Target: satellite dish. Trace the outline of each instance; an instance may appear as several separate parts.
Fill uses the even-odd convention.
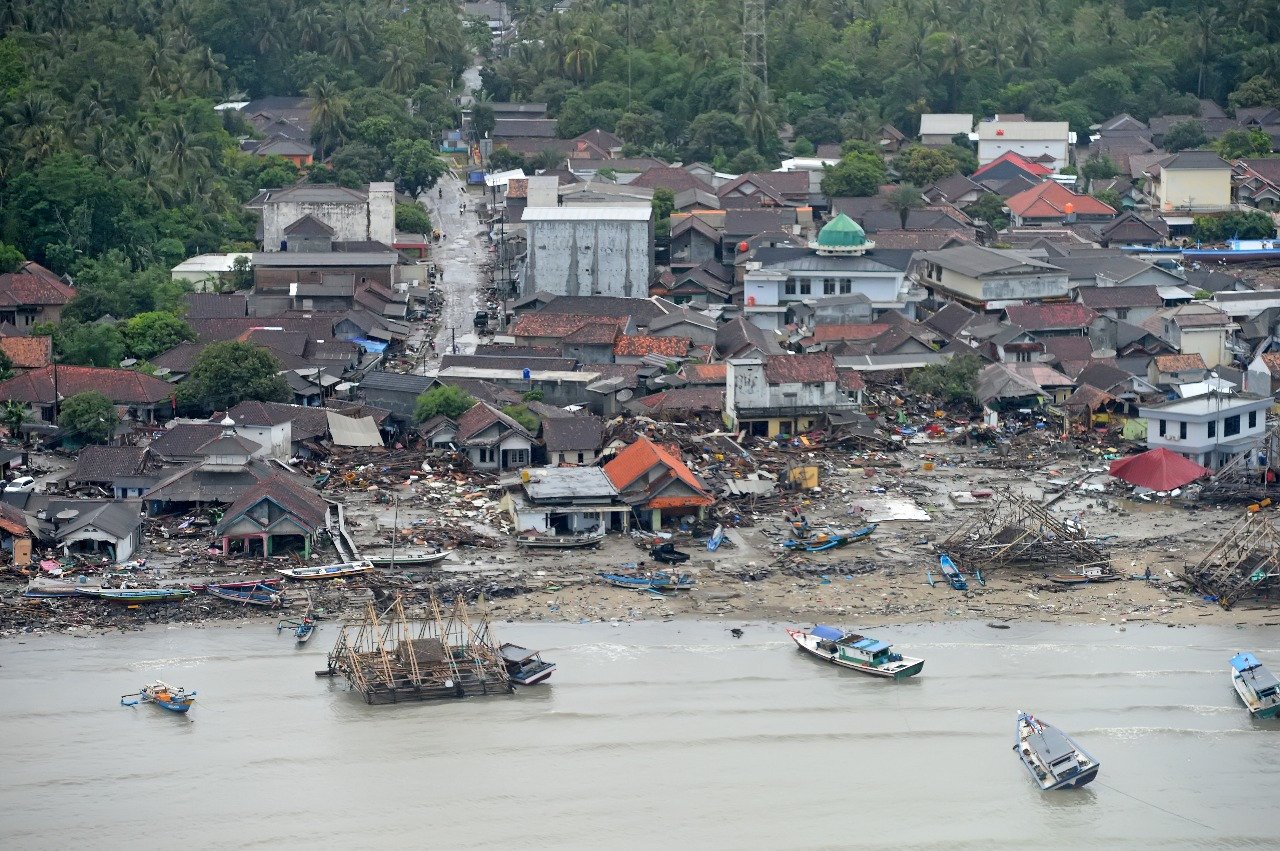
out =
[[[1103,359],[1115,357],[1117,353],[1116,350],[1108,348],[1104,348],[1093,351],[1091,355],[1092,359]]]
[[[59,521],[68,521],[72,520],[78,516],[79,511],[74,509],[68,509],[57,513],[54,518]]]
[[[1055,358],[1053,354],[1046,352],[1036,354],[1035,358],[1037,362],[1046,363],[1052,362]]]
[[[634,392],[630,389],[622,389],[615,395],[619,402],[626,402],[633,398]]]

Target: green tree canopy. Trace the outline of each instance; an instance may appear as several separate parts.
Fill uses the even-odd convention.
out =
[[[398,186],[407,194],[415,196],[424,190],[432,188],[448,169],[445,163],[438,155],[432,143],[423,139],[397,141],[392,147],[392,169]]]
[[[84,324],[70,318],[52,329],[54,353],[64,364],[102,367],[118,367],[125,356],[126,348],[121,332],[114,325],[95,323]]]
[[[184,341],[194,341],[196,337],[195,333],[185,321],[171,313],[159,311],[152,311],[139,314],[122,323],[120,330],[128,353],[137,359],[148,360]]]
[[[209,345],[197,358],[191,373],[179,387],[178,398],[180,409],[186,412],[211,413],[216,410],[227,410],[244,400],[287,402],[291,400],[292,395],[286,382],[279,374],[281,367],[274,355],[267,349],[248,343],[229,341]]]
[[[900,152],[894,160],[895,167],[903,179],[919,187],[927,187],[959,171],[959,165],[956,158],[950,156],[942,150],[913,144]]]
[[[458,387],[450,385],[443,385],[431,389],[419,396],[415,405],[414,418],[416,422],[423,422],[437,415],[442,415],[451,419],[455,419],[475,404],[476,400]]]
[[[1104,155],[1099,157],[1092,157],[1085,162],[1082,169],[1083,176],[1092,180],[1097,179],[1109,179],[1119,175],[1119,170],[1115,163],[1108,156]]]
[[[14,376],[12,360],[8,354],[0,349],[0,381],[4,381]]]
[[[670,188],[658,187],[654,191],[651,203],[654,212],[655,228],[655,236],[660,239],[670,236],[670,217],[675,207],[674,193]]]
[[[1256,130],[1239,130],[1228,130],[1212,143],[1211,147],[1219,153],[1224,159],[1231,160],[1253,157],[1265,157],[1270,155],[1272,144],[1271,137],[1266,133]]]
[[[1173,152],[1189,149],[1199,148],[1207,143],[1208,139],[1202,122],[1195,120],[1180,123],[1170,128],[1163,138],[1163,145],[1166,150]]]
[[[1267,213],[1260,211],[1230,213],[1222,216],[1198,216],[1194,218],[1194,236],[1197,242],[1215,243],[1234,238],[1247,239],[1264,239],[1274,237],[1276,233],[1275,223]]]
[[[945,363],[928,365],[911,373],[907,381],[908,388],[917,393],[926,394],[951,402],[976,402],[977,379],[982,367],[982,361],[977,355],[963,354],[953,357]]]
[[[395,223],[396,229],[407,233],[426,234],[430,233],[432,229],[432,224],[426,210],[419,204],[397,204],[395,208]]]
[[[965,212],[971,217],[985,221],[996,230],[1001,230],[1008,226],[1009,220],[1004,210],[1004,199],[994,193],[987,193],[965,208]]]
[[[828,168],[821,182],[821,190],[827,197],[874,196],[887,179],[887,173],[884,163],[877,155],[855,152],[844,155],[836,166]]]
[[[526,404],[520,403],[506,406],[502,410],[503,413],[509,416],[517,422],[532,434],[536,434],[541,422],[538,416],[529,410]]]
[[[18,270],[26,260],[22,253],[15,247],[0,241],[0,274],[11,273]]]
[[[84,443],[105,443],[110,439],[120,420],[113,403],[103,394],[97,391],[87,391],[69,397],[59,406],[58,425],[74,438]]]
[[[901,228],[906,229],[911,210],[923,208],[925,205],[920,187],[908,183],[904,183],[894,188],[887,197],[888,206],[899,214]]]

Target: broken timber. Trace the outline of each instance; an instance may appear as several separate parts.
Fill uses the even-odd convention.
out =
[[[329,670],[346,678],[352,689],[360,693],[367,704],[379,704],[444,699],[513,692],[506,670],[491,633],[487,615],[473,626],[462,598],[457,598],[446,616],[434,596],[423,610],[408,612],[399,598],[380,613],[370,602],[360,618],[343,626],[328,660]]]
[[[1098,545],[1088,539],[1083,529],[1071,526],[1057,519],[1035,502],[1005,490],[997,490],[990,506],[959,527],[939,545],[939,549],[966,564],[989,570],[1001,567],[1035,567],[1056,568],[1066,564],[1081,566],[1109,565],[1110,560]]]
[[[1251,513],[1238,520],[1199,562],[1183,571],[1184,578],[1199,592],[1215,598],[1224,609],[1229,609],[1246,594],[1272,590],[1275,585],[1273,581],[1280,573],[1280,535],[1270,520],[1260,513]]]
[[[1206,503],[1257,503],[1269,498],[1280,497],[1280,481],[1268,482],[1268,471],[1280,469],[1280,423],[1272,423],[1263,438],[1260,449],[1242,452],[1213,474],[1201,489],[1199,499]],[[1265,455],[1265,464],[1258,464],[1259,450]]]

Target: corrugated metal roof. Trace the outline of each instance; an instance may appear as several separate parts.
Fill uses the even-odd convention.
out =
[[[1038,140],[1067,141],[1070,133],[1068,122],[993,122],[985,121],[978,124],[977,131],[980,140]]]
[[[652,215],[651,205],[631,204],[611,204],[609,205],[577,205],[562,207],[526,207],[522,216],[525,222],[580,221],[648,221]]]
[[[340,446],[384,446],[383,441],[374,419],[370,416],[356,418],[344,416],[331,411],[326,411],[328,426],[334,444]]]

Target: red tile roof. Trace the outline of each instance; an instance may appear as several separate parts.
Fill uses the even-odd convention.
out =
[[[25,514],[17,507],[7,503],[0,502],[0,529],[16,537],[23,538],[31,537]]]
[[[1009,162],[1031,175],[1042,177],[1052,174],[1052,169],[1042,164],[1033,162],[1015,152],[1006,152],[991,162],[975,171],[970,178],[975,180],[998,164],[1004,162]]]
[[[876,338],[888,331],[891,326],[887,323],[872,323],[870,324],[841,324],[819,325],[814,328],[810,336],[805,340],[817,343],[835,341],[868,340]]]
[[[612,342],[627,324],[629,317],[594,316],[578,314],[562,314],[539,312],[520,315],[511,330],[512,336],[519,338],[556,338],[567,339],[574,336],[573,342]]]
[[[866,385],[860,374],[856,370],[848,369],[838,370],[838,388],[845,391],[855,391],[864,390]]]
[[[1087,327],[1099,314],[1081,303],[1064,303],[1059,304],[1016,305],[1005,308],[1005,312],[1010,322],[1030,332],[1054,329],[1074,329]]]
[[[1078,194],[1053,181],[1047,181],[1016,194],[1007,199],[1006,206],[1016,215],[1023,218],[1060,218],[1072,213],[1080,215],[1104,216],[1117,214],[1115,209],[1091,196]]]
[[[1194,354],[1166,355],[1156,356],[1154,362],[1158,370],[1163,373],[1174,373],[1195,370],[1204,370],[1208,368],[1203,358],[1198,352]]]
[[[0,304],[17,306],[36,305],[65,305],[76,295],[76,290],[62,281],[53,273],[34,262],[27,262],[17,272],[0,275]]]
[[[53,371],[57,371],[58,395],[64,399],[82,392],[98,391],[117,404],[150,404],[172,399],[175,389],[168,383],[145,374],[128,370],[75,366],[47,366],[0,383],[0,399],[50,404],[54,401]]]
[[[727,364],[723,363],[713,364],[686,364],[682,370],[683,376],[688,383],[695,384],[715,384],[724,385],[727,378]]]
[[[621,491],[629,487],[655,467],[661,465],[673,476],[701,495],[690,499],[693,504],[711,505],[714,500],[691,470],[682,461],[677,450],[660,446],[642,435],[634,443],[626,447],[604,466],[604,471],[616,488]]]
[[[725,389],[717,387],[695,387],[675,388],[643,397],[639,401],[648,408],[654,411],[723,411],[724,405]]]
[[[0,350],[9,357],[14,367],[18,369],[37,369],[51,364],[52,338],[45,336],[38,337],[6,337],[0,338]]]
[[[670,337],[639,335],[631,335],[617,338],[613,350],[614,356],[642,357],[648,355],[658,355],[675,358],[681,358],[687,355],[691,339],[686,337]]]
[[[789,354],[771,356],[766,360],[764,368],[766,380],[770,384],[835,382],[837,378],[834,355],[829,353],[816,353],[814,354]]]

